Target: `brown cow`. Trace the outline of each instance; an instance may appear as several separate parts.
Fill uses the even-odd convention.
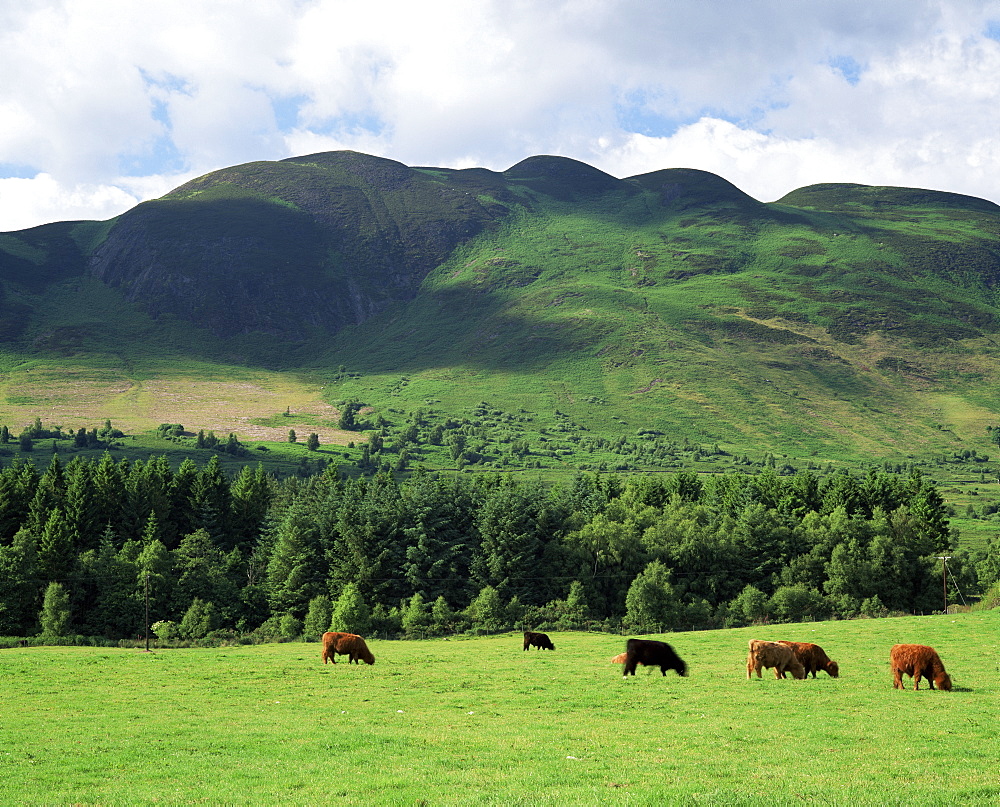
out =
[[[523,650],[527,651],[532,646],[541,649],[555,650],[554,645],[547,634],[537,632],[525,631],[523,635]]]
[[[791,648],[778,642],[755,640],[750,640],[748,644],[747,669],[747,679],[751,678],[754,671],[760,679],[762,667],[775,668],[775,678],[783,678],[786,671],[790,671],[795,679],[803,679],[805,675],[805,669],[795,656]]]
[[[930,689],[935,689],[935,683],[941,690],[952,691],[952,682],[950,676],[945,670],[938,654],[932,647],[912,644],[897,644],[892,647],[890,653],[890,662],[893,674],[894,688],[903,689],[902,674],[912,676],[914,683],[914,689],[918,690],[921,677],[926,678]]]
[[[815,680],[817,671],[822,670],[826,671],[830,676],[835,678],[839,677],[839,665],[830,659],[822,648],[816,644],[805,642],[779,641],[779,643],[790,647],[798,661],[803,665],[806,677],[811,673]]]
[[[329,661],[336,664],[335,654],[348,655],[349,659],[348,663],[357,663],[361,660],[370,665],[375,663],[375,659],[361,636],[355,634],[340,632],[325,632],[322,637],[323,647],[322,657],[325,665]]]
[[[336,647],[337,643],[341,638],[353,635],[345,632],[325,632],[322,637],[322,647],[323,645],[322,655],[323,663],[336,663],[335,659]]]
[[[623,664],[627,661],[627,653],[623,652],[623,653],[619,654],[611,659],[612,663]]]

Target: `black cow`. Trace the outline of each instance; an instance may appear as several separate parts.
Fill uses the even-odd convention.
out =
[[[659,666],[664,677],[668,669],[674,670],[681,676],[687,676],[687,665],[675,652],[671,646],[665,642],[653,640],[629,639],[627,642],[623,676],[634,675],[637,665],[641,664],[645,666]]]
[[[547,634],[528,631],[524,631],[524,639],[523,650],[527,650],[533,646],[542,649],[554,650],[555,648]]]

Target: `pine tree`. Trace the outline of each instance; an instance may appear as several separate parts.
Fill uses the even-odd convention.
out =
[[[262,466],[259,462],[255,470],[251,470],[249,466],[244,466],[231,485],[231,506],[232,520],[231,525],[234,545],[242,549],[249,549],[258,541],[274,494],[272,485],[273,481],[265,472]]]
[[[74,542],[79,552],[98,547],[104,525],[100,520],[101,512],[97,502],[97,497],[93,478],[95,465],[91,462],[76,458],[67,465],[66,472],[65,515],[74,534]]]
[[[193,488],[195,510],[199,527],[209,532],[219,547],[227,550],[233,548],[229,527],[231,507],[231,496],[229,483],[217,455],[212,457],[198,476]]]
[[[34,497],[38,481],[38,476],[34,465],[30,463],[23,463],[18,459],[10,466],[0,470],[0,545],[9,543],[21,527],[24,520],[24,515]]]
[[[44,527],[38,543],[38,567],[41,577],[47,581],[55,581],[65,579],[70,575],[76,560],[72,531],[60,508],[54,508],[51,513]]]
[[[11,636],[25,636],[31,633],[36,619],[41,591],[37,570],[37,538],[26,528],[21,528],[13,537],[9,545],[0,545],[0,635]]]
[[[460,477],[434,479],[420,474],[411,480],[404,489],[408,525],[404,528],[406,551],[402,569],[411,591],[423,591],[429,600],[444,595],[449,602],[465,605],[476,592],[470,582],[470,568],[476,543],[476,529],[475,524],[477,504],[469,485]]]
[[[232,566],[231,559],[215,545],[207,531],[200,529],[182,539],[178,547],[173,553],[176,572],[176,581],[172,609],[174,613],[186,611],[195,599],[213,603],[229,616],[235,609],[239,601],[239,590],[231,576]]]
[[[114,461],[109,452],[105,451],[93,471],[92,478],[92,484],[94,492],[92,504],[94,510],[93,519],[102,531],[104,526],[113,523],[117,523],[124,491],[124,487],[121,468]]]
[[[305,615],[310,601],[324,592],[327,568],[320,538],[320,531],[315,519],[302,502],[289,509],[277,526],[276,537],[267,566],[266,577],[266,587],[269,601],[273,614],[291,613],[300,618]]]
[[[101,540],[98,548],[81,553],[79,560],[81,581],[74,588],[79,592],[74,598],[81,633],[112,638],[135,636],[143,631],[144,602],[136,588],[137,568],[129,542],[120,550],[116,550],[114,534],[109,530]]]
[[[332,543],[329,553],[331,590],[336,590],[350,582],[359,583],[365,596],[376,602],[396,602],[413,593],[397,575],[405,548],[405,541],[402,498],[398,487],[390,475],[381,473],[369,479],[357,480],[344,490],[336,515],[336,526],[331,535]]]
[[[508,476],[503,476],[493,488],[487,491],[484,502],[478,512],[476,526],[481,539],[480,554],[473,565],[473,575],[477,582],[495,587],[506,596],[515,596],[528,604],[541,605],[534,580],[525,579],[524,569],[532,569],[532,577],[545,577],[540,561],[542,549],[537,518],[543,496],[539,488],[531,489],[522,486]]]
[[[195,463],[189,458],[185,458],[172,477],[168,493],[170,501],[170,518],[163,525],[163,535],[164,545],[169,549],[174,549],[182,536],[192,533],[199,527],[198,508],[196,504],[198,486],[200,473]]]

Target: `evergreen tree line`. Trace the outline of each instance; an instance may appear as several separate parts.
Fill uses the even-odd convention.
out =
[[[76,458],[64,466],[56,454],[44,472],[20,460],[0,470],[0,636],[75,635],[115,638],[142,636],[147,605],[161,638],[225,633],[316,636],[328,628],[418,637],[451,631],[586,627],[640,632],[741,625],[759,622],[941,610],[941,555],[948,553],[950,581],[968,594],[996,583],[1000,568],[993,545],[972,555],[955,552],[944,503],[935,487],[916,473],[906,476],[873,470],[865,476],[761,473],[618,475],[582,474],[562,485],[506,474],[416,474],[401,482],[385,472],[348,480],[330,468],[312,477],[276,480],[257,466],[228,478],[215,457],[202,468],[187,460],[174,471],[164,457],[132,462],[105,455],[99,460]]]

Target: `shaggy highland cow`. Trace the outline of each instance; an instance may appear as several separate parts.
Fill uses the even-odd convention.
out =
[[[674,670],[679,676],[687,676],[687,665],[676,653],[670,645],[662,641],[634,639],[627,639],[623,676],[634,675],[637,665],[641,664],[645,666],[660,666],[661,674],[665,676],[668,669]]]
[[[804,642],[780,641],[779,643],[791,648],[797,660],[803,665],[806,677],[811,673],[815,680],[817,671],[824,670],[830,676],[835,678],[839,677],[839,665],[834,661],[830,660],[823,649],[816,644]]]
[[[322,636],[323,648],[322,657],[325,665],[329,661],[336,664],[335,654],[349,655],[348,663],[358,663],[362,661],[370,665],[375,663],[375,657],[368,648],[363,638],[359,635],[340,632],[326,632]]]
[[[941,690],[952,691],[952,682],[950,676],[946,671],[937,652],[932,647],[912,644],[897,644],[892,647],[890,653],[890,662],[893,675],[893,687],[899,689],[905,689],[901,675],[913,676],[914,690],[918,690],[921,677],[926,678],[930,689],[935,689],[935,683]]]
[[[758,678],[762,677],[762,668],[774,668],[776,679],[784,678],[786,671],[791,672],[795,679],[805,679],[805,671],[803,666],[796,658],[790,646],[773,641],[751,640],[748,643],[748,653],[746,665],[748,679],[752,677],[752,673],[756,672]]]
[[[529,631],[525,631],[523,635],[523,650],[527,651],[532,646],[541,649],[547,649],[552,650],[556,649],[547,634]]]

